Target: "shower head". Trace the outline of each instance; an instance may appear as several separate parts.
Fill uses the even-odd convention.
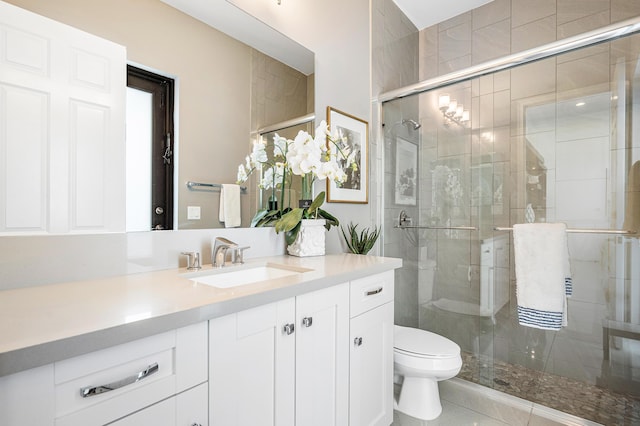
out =
[[[412,119],[403,119],[402,122],[403,125],[406,125],[413,130],[418,130],[421,126],[421,124]]]

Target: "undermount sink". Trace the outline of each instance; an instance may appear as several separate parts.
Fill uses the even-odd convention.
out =
[[[223,269],[211,271],[208,273],[187,274],[187,278],[197,283],[208,285],[219,288],[230,288],[273,279],[296,275],[311,271],[311,269],[268,263],[269,264],[246,267],[240,267],[243,269],[232,269],[235,267],[229,267],[230,270]]]

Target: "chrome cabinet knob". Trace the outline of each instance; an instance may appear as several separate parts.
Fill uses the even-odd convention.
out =
[[[354,340],[354,346],[356,346],[358,347],[362,345],[363,341],[362,337],[356,337]]]
[[[293,324],[285,324],[283,328],[283,332],[288,335],[290,335],[294,333],[295,329],[295,325]]]
[[[313,321],[312,317],[304,317],[302,321],[302,325],[305,327],[309,327],[312,325]]]

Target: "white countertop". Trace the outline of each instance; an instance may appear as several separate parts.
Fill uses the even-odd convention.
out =
[[[253,259],[240,266],[229,266],[216,273],[270,263],[310,269],[308,272],[227,289],[196,283],[183,275],[189,272],[182,268],[93,280],[71,282],[18,289],[0,291],[0,376],[6,375],[195,323],[377,273],[399,268],[402,264],[401,259],[345,254],[302,258],[281,256]],[[211,265],[205,265],[200,273],[207,271],[214,272]]]

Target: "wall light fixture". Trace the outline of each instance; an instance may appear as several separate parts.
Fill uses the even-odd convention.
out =
[[[470,119],[469,111],[464,109],[463,105],[458,103],[455,99],[452,100],[448,94],[439,95],[439,108],[445,120],[445,124],[448,125],[454,123],[464,127],[466,126]]]

